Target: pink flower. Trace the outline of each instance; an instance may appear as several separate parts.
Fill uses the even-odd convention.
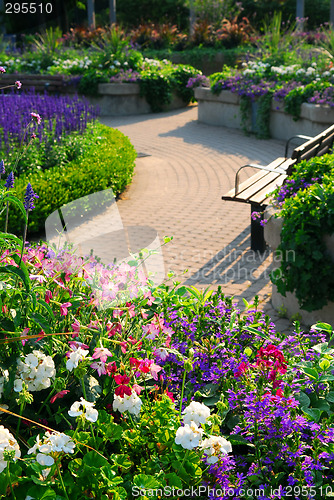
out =
[[[22,87],[22,83],[19,81],[15,81],[15,85],[17,89],[20,89]]]
[[[138,385],[139,384],[134,384],[132,387],[132,388],[136,393],[139,396],[141,392],[143,389],[144,388]]]
[[[121,333],[122,327],[120,323],[112,323],[108,321],[108,322],[106,325],[107,332],[109,337],[116,335],[117,333]]]
[[[90,365],[91,368],[96,369],[99,376],[107,374],[106,366],[104,362],[100,361],[101,362],[95,362]]]
[[[106,372],[110,377],[113,373],[114,375],[117,371],[117,367],[115,361],[114,362],[105,364]]]
[[[32,112],[31,114],[30,112],[30,115],[33,121],[34,121],[39,125],[41,123],[41,119],[42,120],[40,115],[36,113]]]
[[[92,356],[93,359],[99,359],[102,361],[100,362],[106,363],[108,357],[112,357],[112,353],[106,348],[98,348],[98,347],[94,349],[94,352]]]
[[[24,328],[21,334],[21,337],[23,337],[27,336],[28,332],[29,334],[30,328]],[[21,340],[23,347],[27,341],[27,339],[23,339],[22,342]]]
[[[127,342],[125,341],[121,342],[120,341],[120,345],[122,353],[125,354],[127,350]]]
[[[5,68],[1,66],[0,69],[0,73],[5,73],[6,72]]]
[[[154,380],[158,380],[158,372],[161,371],[162,367],[158,365],[157,365],[153,362],[150,367],[150,372]]]
[[[61,314],[62,316],[66,316],[68,313],[68,307],[69,307],[73,304],[69,302],[67,302],[65,303],[60,305]]]
[[[66,394],[70,392],[69,390],[63,390],[59,392],[52,397],[51,396],[50,403],[55,403],[53,402],[60,398],[63,398]]]
[[[80,331],[80,327],[81,327],[80,323],[76,318],[73,323],[71,325],[72,328],[75,333],[78,334]],[[76,336],[78,336],[77,334]]]
[[[46,290],[45,295],[45,299],[46,303],[50,303],[50,299],[51,300],[53,296],[51,291],[50,290]]]

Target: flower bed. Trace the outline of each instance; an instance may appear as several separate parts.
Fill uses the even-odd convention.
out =
[[[1,281],[2,317],[0,321],[1,363],[1,411],[0,494],[14,498],[82,498],[118,496],[125,499],[139,495],[156,498],[159,494],[179,497],[190,489],[202,498],[242,498],[246,489],[250,498],[275,499],[291,492],[294,498],[320,498],[331,492],[334,430],[331,426],[333,402],[333,350],[328,345],[321,327],[307,335],[299,331],[287,336],[277,333],[273,324],[251,305],[242,317],[222,291],[201,293],[192,287],[170,288],[162,286],[154,290],[134,265],[103,267],[91,258],[84,260],[65,250],[58,253],[46,246],[26,248],[21,255],[22,242],[2,233]]]
[[[296,314],[300,315],[304,323],[309,324],[321,319],[332,324],[334,319],[333,268],[334,257],[333,250],[333,236],[332,207],[333,189],[332,185],[333,173],[333,155],[325,155],[308,161],[304,161],[297,165],[293,174],[275,194],[274,199],[275,212],[272,207],[267,212],[264,218],[269,219],[265,227],[265,236],[266,240],[274,250],[278,249],[278,257],[275,261],[275,269],[272,274],[273,288],[273,294],[272,299],[274,307],[278,308],[282,306],[289,316]]]
[[[251,131],[256,133],[260,137],[272,137],[285,140],[297,133],[311,135],[316,135],[333,122],[334,115],[333,108],[334,104],[332,83],[334,77],[333,69],[329,67],[329,63],[323,57],[318,66],[314,62],[306,68],[301,64],[274,66],[268,63],[258,62],[249,63],[243,71],[238,73],[225,67],[224,72],[211,75],[211,91],[206,88],[195,88],[195,96],[199,103],[199,120],[210,124],[228,126],[244,129],[247,133]]]

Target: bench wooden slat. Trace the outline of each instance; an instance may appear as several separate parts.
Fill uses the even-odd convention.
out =
[[[233,188],[221,199],[228,199],[232,198],[237,200],[238,197],[243,197],[243,192],[251,186],[256,182],[269,174],[270,172],[263,170],[261,170],[240,184],[237,195],[235,197],[235,188]],[[272,168],[280,167],[284,162],[285,158],[281,157],[276,159],[266,166]]]
[[[282,185],[284,181],[287,177],[287,175],[281,175],[275,179],[272,183],[268,184],[265,188],[261,190],[253,196],[250,200],[253,204],[263,205],[265,203],[266,205],[269,204],[269,198],[268,193],[272,192],[273,191],[278,187]]]
[[[322,142],[327,141],[330,143],[332,143],[334,139],[334,125],[328,128],[328,129],[301,145],[294,149],[291,155],[291,158],[296,159],[301,162],[301,159],[308,159],[313,156],[308,156],[307,153],[312,150],[316,149]],[[315,156],[316,153],[312,155]]]

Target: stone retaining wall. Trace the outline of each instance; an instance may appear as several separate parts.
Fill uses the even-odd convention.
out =
[[[270,134],[274,138],[282,140],[288,140],[292,135],[301,134],[314,136],[320,133],[334,123],[334,108],[318,105],[303,103],[301,107],[301,118],[295,122],[290,114],[284,113],[283,106],[274,101],[272,104],[270,116]],[[225,90],[218,95],[212,94],[211,90],[207,88],[197,88],[195,91],[195,97],[198,101],[198,120],[203,123],[220,126],[241,129],[240,99],[238,95]]]

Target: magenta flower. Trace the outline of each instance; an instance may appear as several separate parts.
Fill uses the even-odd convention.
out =
[[[108,357],[112,357],[112,353],[106,348],[102,348],[95,348],[92,357],[94,359],[99,359],[104,363],[106,362]]]
[[[68,306],[69,308],[72,304],[70,302],[66,302],[66,303],[60,305],[61,314],[62,316],[66,316],[68,313]]]
[[[1,66],[0,69],[0,73],[5,73],[6,72],[5,68]]]
[[[45,301],[46,303],[50,303],[50,299],[51,300],[53,296],[51,291],[50,290],[46,290],[45,295]]]
[[[34,120],[38,125],[40,124],[42,120],[40,115],[37,113],[31,112],[33,113],[30,113],[32,120]]]

